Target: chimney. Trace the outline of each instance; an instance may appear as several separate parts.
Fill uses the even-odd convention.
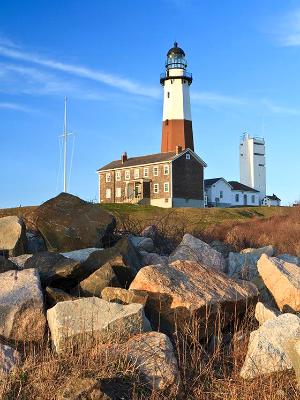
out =
[[[180,154],[182,151],[182,146],[176,146],[176,155]]]
[[[127,159],[127,152],[124,152],[121,156],[121,160],[123,165],[125,161],[126,163]]]

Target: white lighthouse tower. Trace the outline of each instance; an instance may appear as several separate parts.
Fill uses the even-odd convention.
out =
[[[254,137],[250,137],[249,133],[244,133],[241,139],[240,144],[240,182],[259,191],[260,192],[259,197],[261,202],[266,194],[266,171],[265,148],[265,142],[263,138]]]
[[[177,146],[180,146],[183,150],[187,148],[194,150],[194,146],[192,124],[189,87],[192,82],[192,75],[186,70],[187,64],[184,51],[178,45],[175,41],[174,47],[169,50],[167,54],[167,58],[165,66],[166,70],[161,76],[160,82],[164,89],[163,114],[161,152],[168,152],[175,151]]]

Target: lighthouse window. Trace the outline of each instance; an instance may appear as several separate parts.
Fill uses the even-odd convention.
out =
[[[167,92],[167,97],[170,98],[170,92]]]

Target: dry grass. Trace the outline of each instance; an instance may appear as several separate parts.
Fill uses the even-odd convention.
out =
[[[75,351],[59,356],[54,353],[47,344],[37,348],[31,348],[25,352],[23,365],[16,370],[9,378],[0,382],[0,392],[3,400],[30,400],[34,399],[49,400],[57,399],[63,388],[76,381],[80,378],[94,378],[101,381],[105,387],[112,387],[115,394],[118,393],[120,397],[112,397],[117,399],[140,400],[188,400],[287,400],[295,400],[300,398],[296,388],[296,381],[293,371],[288,371],[245,381],[238,375],[246,354],[249,332],[257,327],[251,311],[246,319],[232,324],[232,339],[230,344],[224,345],[218,344],[212,354],[208,353],[206,344],[197,340],[197,324],[193,323],[185,333],[178,333],[172,337],[177,356],[180,374],[180,382],[164,392],[152,391],[146,388],[142,378],[138,374],[133,365],[126,361],[126,357],[112,357],[112,353],[107,345],[95,345],[91,348],[83,346],[80,351]]]
[[[293,255],[300,256],[300,207],[289,208],[283,215],[276,215],[262,219],[255,218],[244,222],[229,222],[218,225],[211,226],[205,230],[204,235],[208,238],[219,239],[230,245],[235,249],[240,250],[247,247],[259,247],[271,244],[281,253],[288,253]]]
[[[236,208],[232,209],[178,210],[168,210],[158,213],[148,211],[148,216],[138,210],[132,213],[119,207],[113,211],[117,219],[119,231],[138,235],[144,227],[153,223],[158,227],[159,235],[157,246],[161,252],[170,253],[178,244],[185,233],[190,233],[209,243],[214,240],[220,240],[227,243],[235,252],[247,247],[259,247],[272,244],[280,252],[300,256],[300,207],[288,207],[284,208],[272,207]]]

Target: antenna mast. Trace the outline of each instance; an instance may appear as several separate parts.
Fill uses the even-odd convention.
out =
[[[67,128],[67,97],[65,97],[64,100],[64,131],[63,135],[64,147],[64,177],[63,181],[64,185],[64,192],[67,193],[67,135],[68,137]]]

